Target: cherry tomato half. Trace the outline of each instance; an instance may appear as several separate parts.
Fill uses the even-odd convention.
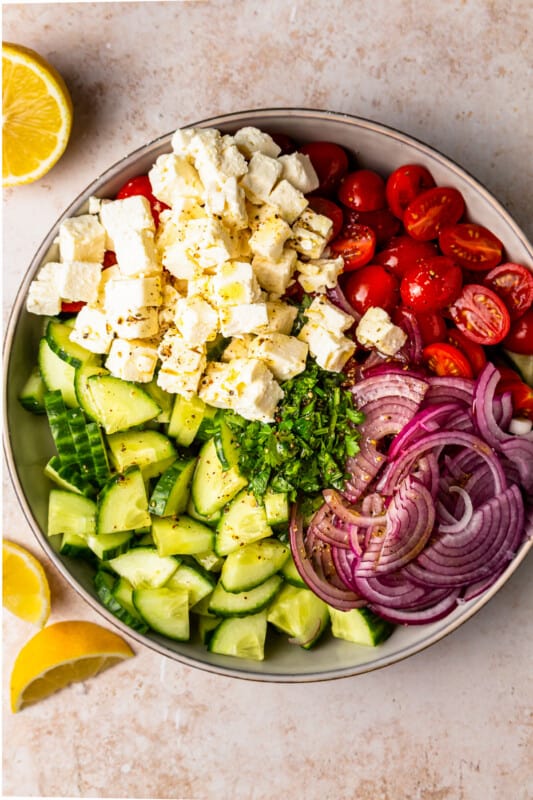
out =
[[[386,183],[386,200],[391,211],[395,216],[401,220],[407,207],[411,201],[425,190],[435,187],[435,182],[431,174],[428,169],[422,166],[414,164],[409,164],[401,166],[392,172],[389,176]]]
[[[367,225],[373,229],[376,235],[376,241],[378,247],[384,244],[397,234],[400,228],[401,222],[386,208],[372,211],[358,211],[351,209],[345,209],[344,216],[343,235],[349,238],[351,226],[358,224]]]
[[[115,252],[111,250],[106,250],[104,254],[103,265],[103,269],[106,269],[117,264],[117,260]]]
[[[458,348],[448,343],[442,342],[438,342],[426,346],[423,351],[423,360],[431,371],[440,376],[451,376],[467,378],[473,378],[473,372],[470,363],[464,354]]]
[[[439,312],[428,312],[426,313],[419,313],[415,315],[419,329],[423,344],[428,345],[436,342],[446,340],[447,328],[444,317]]]
[[[512,323],[509,330],[502,343],[503,347],[513,352],[524,355],[533,355],[533,308],[530,308],[528,311]]]
[[[441,310],[456,300],[461,290],[462,282],[462,273],[460,268],[449,258],[442,256],[436,256],[429,259],[421,260],[407,271],[403,277],[400,286],[402,302],[416,313],[424,313]]]
[[[406,234],[392,237],[382,250],[375,254],[374,262],[381,264],[400,276],[422,259],[429,259],[439,254],[436,245],[431,242],[424,242],[416,241]]]
[[[156,228],[159,223],[159,215],[163,210],[169,207],[157,199],[153,194],[151,184],[148,175],[140,175],[130,180],[125,184],[121,188],[116,195],[116,199],[124,199],[128,197],[140,195],[145,197],[149,201]]]
[[[460,350],[467,358],[471,366],[474,377],[478,375],[486,364],[487,360],[484,348],[479,344],[471,340],[462,332],[455,327],[447,331],[447,342]]]
[[[463,288],[459,296],[449,308],[450,315],[457,327],[472,341],[485,346],[495,345],[503,341],[509,332],[510,326],[510,318],[508,310],[502,300],[489,288],[476,284],[466,284]]]
[[[429,241],[436,238],[444,227],[457,223],[465,211],[465,203],[463,197],[459,191],[452,187],[435,187],[425,191],[414,198],[405,210],[403,218],[404,227],[411,237],[419,241]]]
[[[382,177],[374,171],[366,169],[362,169],[351,172],[344,176],[340,184],[338,191],[338,199],[347,207],[354,210],[367,212],[382,209],[386,206],[385,191],[385,183]]]
[[[483,284],[493,290],[505,303],[509,311],[511,320],[515,320],[528,310],[533,303],[533,273],[523,265],[512,263],[507,263],[497,266],[487,274],[483,280]]]
[[[324,194],[329,195],[334,191],[342,178],[348,170],[349,162],[347,152],[340,146],[331,142],[315,141],[304,144],[298,150],[309,157],[318,177],[320,183],[316,193],[322,195]]]
[[[370,227],[363,225],[353,226],[350,237],[339,237],[331,242],[330,248],[337,255],[342,255],[345,262],[344,271],[350,271],[366,265],[371,261],[375,251],[376,243],[376,236],[374,232]]]
[[[344,217],[342,209],[335,203],[327,198],[322,197],[317,195],[309,196],[309,207],[314,211],[329,218],[333,223],[333,227],[329,239],[330,241],[336,238],[341,231],[344,221]]]
[[[503,246],[500,240],[486,228],[477,224],[467,222],[447,226],[439,232],[439,245],[443,254],[453,258],[459,264],[467,269],[475,271],[484,271],[489,270],[499,264],[502,258]]]
[[[362,315],[371,307],[380,307],[391,313],[397,305],[399,297],[399,283],[397,278],[380,265],[369,264],[349,274],[343,282],[343,290],[349,302],[356,312]]]
[[[69,313],[76,314],[87,304],[83,301],[75,301],[71,302],[67,301],[62,301],[61,306],[61,312],[65,313]]]

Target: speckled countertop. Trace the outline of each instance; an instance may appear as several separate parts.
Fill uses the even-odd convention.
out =
[[[531,35],[533,19],[529,0],[358,0],[199,1],[195,2],[3,5],[3,38],[35,48],[60,70],[71,90],[76,114],[71,142],[61,162],[40,183],[4,192],[4,321],[35,249],[63,209],[99,173],[129,151],[181,125],[216,114],[246,108],[300,106],[348,112],[392,125],[429,143],[459,162],[496,194],[529,236],[533,236],[531,155],[533,129]],[[464,627],[423,653],[379,672],[327,683],[286,685],[245,682],[190,669],[135,644],[136,657],[91,681],[74,686],[15,716],[8,711],[7,690],[13,658],[33,631],[8,614],[4,614],[3,796],[30,796],[265,800],[286,796],[311,800],[528,800],[533,797],[533,592],[533,560],[529,557],[499,594]],[[101,620],[47,564],[54,598],[53,619],[74,618]],[[42,555],[17,504],[8,477],[4,474],[4,534]]]

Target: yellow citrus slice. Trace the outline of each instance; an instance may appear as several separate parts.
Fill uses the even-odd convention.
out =
[[[19,711],[25,707],[47,697],[72,683],[84,681],[121,661],[134,655],[128,643],[118,635],[100,625],[86,621],[61,621],[45,627],[29,640],[17,656],[11,675],[11,707],[13,712]]]
[[[50,170],[64,152],[69,138],[72,122],[72,101],[64,81],[57,71],[37,53],[22,46],[4,42],[2,46],[2,105],[3,114],[2,137],[3,186],[14,186],[37,180]]]
[[[46,622],[50,613],[50,589],[46,574],[40,562],[24,548],[8,540],[3,540],[3,557],[2,584],[3,604],[8,610],[22,619],[42,627]]]

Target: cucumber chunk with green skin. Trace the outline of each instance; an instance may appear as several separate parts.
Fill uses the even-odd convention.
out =
[[[289,501],[288,494],[284,492],[275,492],[270,489],[268,489],[263,498],[267,523],[272,526],[282,525],[289,522]]]
[[[204,552],[191,554],[195,561],[205,570],[210,572],[219,573],[221,570],[225,559],[219,557],[214,551],[210,550]]]
[[[85,417],[80,407],[67,410],[67,418],[72,438],[76,450],[77,460],[81,473],[90,480],[95,478],[95,465],[90,446],[88,437]]]
[[[209,605],[211,598],[212,592],[207,595],[190,608],[191,612],[199,616],[206,616],[212,618],[216,616],[213,613],[209,611]]]
[[[186,510],[189,499],[192,478],[196,464],[196,458],[179,458],[162,474],[152,492],[149,503],[149,511],[157,516],[164,517],[181,514]]]
[[[38,367],[47,391],[60,391],[65,403],[69,407],[74,407],[78,406],[78,401],[76,395],[74,386],[75,374],[75,368],[52,351],[45,337],[40,340],[38,356]]]
[[[63,465],[58,455],[51,457],[44,469],[44,474],[58,486],[63,489],[69,491],[89,497],[93,497],[96,493],[96,489],[94,485],[83,476],[82,476],[78,467],[76,464]]]
[[[131,545],[133,535],[131,531],[122,531],[117,533],[95,534],[90,534],[87,538],[87,543],[92,552],[95,554],[100,561],[106,561],[128,551]]]
[[[197,625],[200,638],[203,645],[208,645],[214,630],[220,625],[223,619],[212,616],[197,616]]]
[[[199,455],[191,487],[191,496],[198,513],[204,516],[210,516],[224,507],[247,484],[247,480],[235,467],[225,470],[218,457],[214,440],[210,439],[203,446]]]
[[[191,497],[189,497],[186,512],[187,510],[187,515],[209,526],[215,527],[219,521],[222,515],[222,510],[220,509],[210,515],[206,516],[200,514],[197,510]]]
[[[108,434],[127,430],[156,418],[161,412],[161,408],[145,390],[133,382],[125,381],[110,375],[93,375],[87,378],[87,387],[91,395],[93,404],[97,412],[96,421],[103,426],[104,430]]]
[[[119,576],[114,586],[113,595],[117,602],[121,604],[126,611],[136,620],[138,625],[137,630],[146,625],[138,613],[133,603],[133,586],[125,577]]]
[[[95,376],[109,375],[109,371],[100,365],[91,363],[85,363],[75,368],[74,383],[74,387],[75,393],[78,403],[90,420],[98,421],[98,410],[94,403],[91,393],[87,384],[88,378]]]
[[[96,503],[88,497],[72,492],[59,489],[52,489],[49,496],[48,513],[48,523],[47,532],[49,537],[59,534],[75,534],[85,538],[95,532],[96,520]]]
[[[121,531],[131,531],[135,529],[150,525],[151,519],[148,510],[148,500],[145,485],[142,474],[139,468],[134,466],[129,468],[125,472],[113,476],[103,487],[99,495],[98,504],[96,532],[101,534],[114,533]]]
[[[85,363],[100,363],[100,358],[77,343],[70,340],[70,336],[73,327],[56,319],[51,319],[48,323],[46,330],[45,337],[51,350],[64,361],[74,367],[77,367]]]
[[[154,421],[161,424],[166,424],[170,422],[174,400],[174,396],[162,389],[157,382],[157,377],[155,377],[149,382],[142,385],[144,389],[152,398],[157,404],[161,410],[158,416],[154,418]]]
[[[189,606],[194,606],[213,591],[215,584],[215,580],[204,571],[199,568],[195,568],[188,564],[182,563],[166,583],[165,586],[171,589],[187,589],[189,597]]]
[[[238,618],[224,619],[214,630],[208,641],[208,650],[213,653],[258,661],[264,660],[264,654],[267,629],[267,622],[266,611]]]
[[[119,472],[124,472],[133,465],[139,467],[145,480],[161,475],[175,460],[178,454],[176,449],[171,440],[163,433],[153,430],[137,430],[112,433],[107,436],[107,444],[109,448],[109,457],[112,465]]]
[[[533,358],[528,355],[517,354],[507,350],[504,351],[514,368],[518,371],[524,382],[533,388]]]
[[[170,578],[178,568],[180,563],[179,559],[170,556],[160,557],[154,548],[146,547],[137,547],[129,550],[125,553],[109,560],[107,566],[121,576],[127,579],[134,588],[145,587],[157,588],[163,586]]]
[[[186,447],[190,446],[194,440],[197,434],[206,413],[206,404],[199,397],[195,396],[189,399],[179,395],[176,395],[170,418],[168,429],[168,435],[174,437],[179,445]]]
[[[216,586],[210,600],[209,611],[218,616],[224,617],[243,616],[256,613],[268,607],[279,590],[283,579],[278,575],[273,575],[263,583],[249,590],[236,593],[227,592],[219,581]]]
[[[280,570],[280,573],[286,582],[298,588],[309,588],[298,571],[291,553]]]
[[[47,390],[38,367],[36,365],[31,371],[19,395],[19,402],[25,409],[36,415],[41,415],[45,413],[44,400],[44,396]]]
[[[101,569],[96,572],[94,582],[97,594],[104,606],[123,622],[139,632],[147,632],[149,628],[147,624],[142,619],[131,603],[131,609],[121,602],[117,592],[116,587],[120,579],[106,571]]]
[[[309,589],[304,589],[285,584],[268,610],[267,620],[279,630],[289,635],[291,643],[300,645],[303,649],[309,649],[318,639],[325,629],[329,621],[329,610],[327,604],[319,598]]]
[[[265,581],[281,569],[289,554],[289,548],[277,539],[269,538],[248,544],[229,554],[224,561],[220,575],[220,581],[225,590],[229,592],[242,592],[257,586]]]
[[[272,528],[267,524],[265,509],[256,499],[253,493],[243,490],[228,505],[224,511],[216,529],[215,552],[220,556],[228,555],[246,544],[265,538],[272,537]]]
[[[152,533],[158,552],[160,556],[177,555],[192,555],[213,549],[215,536],[214,531],[201,523],[184,515],[174,517],[156,518],[152,519]]]
[[[95,555],[88,545],[86,537],[70,533],[64,533],[62,536],[59,554],[70,557],[77,558],[92,559]]]
[[[224,470],[228,470],[232,468],[238,468],[239,456],[239,447],[237,439],[230,429],[222,416],[213,437],[215,445],[216,452],[220,462]]]
[[[190,628],[188,594],[187,589],[175,590],[164,587],[158,588],[139,588],[133,590],[133,602],[138,612],[145,621],[154,631],[177,641],[188,641],[190,637]]]
[[[77,466],[77,452],[71,431],[67,414],[68,410],[60,389],[45,393],[44,399],[44,403],[51,434],[58,453],[59,458],[62,464],[67,466],[72,464]]]
[[[206,404],[203,417],[195,437],[197,441],[204,443],[213,438],[215,431],[217,430],[220,418],[222,412],[220,410]]]
[[[96,481],[100,484],[108,480],[110,476],[110,467],[105,444],[101,429],[96,422],[90,422],[85,425],[94,466]]]
[[[346,640],[356,644],[368,646],[376,646],[386,640],[393,633],[394,625],[383,619],[367,608],[353,609],[346,612],[330,607],[330,612],[332,633],[334,637]]]

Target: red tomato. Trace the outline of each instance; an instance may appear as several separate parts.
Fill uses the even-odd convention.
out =
[[[444,318],[439,312],[428,312],[415,314],[422,339],[424,345],[428,345],[438,341],[442,341],[446,339],[447,329],[446,323]]]
[[[407,207],[412,200],[425,190],[435,187],[435,182],[432,175],[425,167],[419,165],[409,164],[401,166],[391,173],[388,178],[386,184],[386,199],[392,213],[401,220]]]
[[[436,256],[429,259],[421,260],[407,271],[402,279],[400,289],[403,303],[417,313],[424,313],[441,310],[454,301],[460,293],[462,284],[462,273],[460,268],[450,259],[443,256]]]
[[[399,296],[399,283],[397,278],[380,265],[369,264],[349,274],[343,282],[343,290],[353,309],[362,315],[371,307],[380,307],[391,313],[397,305]]]
[[[270,135],[274,141],[281,149],[280,155],[286,155],[295,152],[297,148],[296,144],[292,138],[285,134],[275,132],[277,133],[270,133]]]
[[[456,328],[453,328],[447,331],[447,341],[465,354],[472,367],[473,375],[477,376],[481,371],[487,362],[487,360],[484,348],[479,344],[470,340],[467,336]]]
[[[459,349],[449,343],[441,342],[437,342],[425,347],[423,351],[423,359],[431,371],[440,376],[452,376],[468,378],[473,378],[472,368],[468,360]]]
[[[439,254],[436,245],[431,242],[420,242],[413,239],[407,235],[400,235],[392,238],[380,252],[376,253],[374,261],[381,264],[402,277],[408,269],[422,259],[429,259]]]
[[[452,187],[437,187],[426,190],[414,198],[404,211],[403,221],[406,231],[415,239],[419,241],[429,241],[436,238],[443,228],[458,222],[465,210],[464,200],[460,192]]]
[[[106,269],[117,264],[117,260],[115,252],[110,250],[106,250],[104,254],[103,265],[103,269]]]
[[[475,271],[485,271],[491,269],[501,262],[503,246],[500,240],[486,228],[480,225],[468,222],[450,225],[439,232],[439,246],[444,255],[451,257],[464,268]]]
[[[72,302],[62,301],[61,306],[61,312],[66,313],[77,313],[87,304],[83,301],[76,301]]]
[[[511,320],[515,320],[528,310],[533,303],[533,273],[523,265],[512,263],[507,263],[497,266],[487,274],[483,280],[484,285],[492,289],[505,303],[509,311]]]
[[[148,175],[140,175],[130,180],[125,184],[121,188],[116,195],[116,199],[124,199],[128,197],[142,195],[149,201],[156,228],[159,223],[159,215],[163,210],[169,207],[157,199],[153,194],[151,184]]]
[[[460,295],[449,309],[450,315],[458,328],[472,341],[486,346],[498,344],[508,335],[510,326],[510,318],[508,310],[502,300],[489,288],[476,284],[468,284],[463,287]]]
[[[340,146],[331,142],[314,141],[305,144],[299,148],[300,152],[305,154],[309,157],[318,177],[320,183],[316,193],[329,195],[335,190],[343,176],[346,174],[349,165],[348,156],[345,150]]]
[[[513,322],[502,342],[503,347],[515,353],[526,355],[533,355],[533,308],[530,308],[526,313]]]
[[[329,218],[333,223],[333,227],[329,239],[330,241],[337,237],[343,226],[344,218],[342,209],[335,203],[327,198],[321,197],[317,195],[309,196],[309,206],[314,211]]]
[[[367,264],[371,261],[375,251],[376,243],[376,236],[373,230],[367,226],[361,225],[357,226],[353,225],[349,239],[344,237],[335,239],[330,246],[331,250],[337,255],[342,255],[344,259],[345,264],[344,271],[350,271],[358,268]]]
[[[361,169],[347,174],[342,180],[338,190],[338,199],[347,207],[354,210],[367,212],[382,209],[386,206],[385,191],[385,183],[382,177],[377,173],[371,170],[365,169]]]
[[[496,388],[496,392],[499,394],[510,392],[512,396],[513,408],[515,414],[533,419],[533,389],[521,379],[521,378],[514,370],[507,367],[499,365],[498,370],[502,376]]]
[[[345,209],[344,216],[344,221],[343,234],[348,237],[350,236],[350,230],[353,225],[363,224],[368,226],[374,230],[378,247],[387,242],[399,231],[401,223],[388,209],[380,209],[373,211],[357,211],[350,209]]]

